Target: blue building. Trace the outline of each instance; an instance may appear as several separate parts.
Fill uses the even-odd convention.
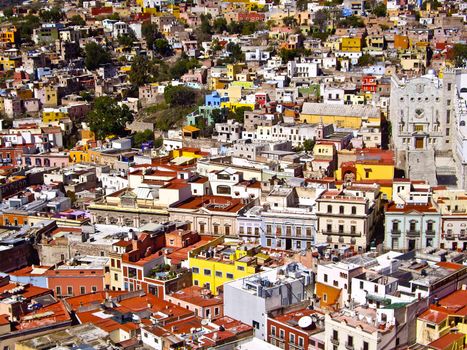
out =
[[[205,106],[209,107],[220,108],[222,102],[227,102],[229,101],[229,97],[227,96],[222,96],[216,91],[215,91],[210,94],[205,96]]]

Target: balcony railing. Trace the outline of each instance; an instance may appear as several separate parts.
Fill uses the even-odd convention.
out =
[[[332,231],[326,230],[321,233],[325,235],[344,236],[361,237],[361,233],[356,232],[340,231],[330,230]]]
[[[400,237],[401,233],[401,230],[397,229],[392,229],[391,232],[392,235],[399,235]]]
[[[436,234],[437,233],[433,230],[426,230],[425,234],[428,236],[435,236]]]
[[[420,231],[418,230],[408,230],[406,234],[408,235],[406,236],[415,237],[419,237],[420,235]]]
[[[446,240],[453,240],[455,239],[455,235],[453,234],[446,234],[445,237]]]
[[[330,338],[330,342],[334,345],[339,345],[339,339],[337,338],[335,338],[331,336]]]
[[[355,348],[353,343],[350,343],[346,342],[345,344],[345,348],[349,350],[354,350]]]

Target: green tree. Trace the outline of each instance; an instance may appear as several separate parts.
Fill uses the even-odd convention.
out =
[[[284,25],[288,27],[295,27],[297,25],[297,21],[295,17],[291,16],[287,16],[282,19]]]
[[[244,55],[242,51],[240,46],[238,44],[231,42],[229,42],[226,47],[227,51],[231,54],[231,58],[232,57],[234,62],[242,62],[244,59]]]
[[[460,44],[455,44],[452,51],[452,56],[454,63],[456,67],[462,67],[467,64],[467,46],[466,44],[462,44],[458,43]]]
[[[374,15],[375,15],[378,17],[385,17],[387,12],[387,8],[385,4],[382,2],[378,2],[380,3],[376,4],[372,11]]]
[[[281,58],[283,63],[286,63],[290,61],[294,60],[294,58],[299,57],[301,53],[300,50],[294,49],[288,49],[282,48],[279,53],[279,55]]]
[[[244,113],[247,111],[251,111],[253,110],[249,107],[245,107],[239,107],[234,110],[236,111],[229,111],[228,118],[229,119],[233,119],[238,122],[241,123],[245,122],[244,121]]]
[[[55,7],[49,10],[41,10],[39,14],[41,19],[45,22],[58,22],[62,19],[63,15],[60,8]]]
[[[212,30],[216,33],[222,33],[225,31],[227,31],[228,27],[226,19],[224,17],[220,17],[215,19],[213,25]]]
[[[212,34],[212,27],[210,21],[211,23],[211,15],[209,14],[206,15],[202,14],[200,18],[201,20],[200,29],[202,33],[207,34]]]
[[[353,15],[340,20],[339,25],[339,27],[343,28],[347,28],[351,27],[356,28],[361,28],[365,27],[365,25],[362,19],[359,17]]]
[[[88,114],[86,120],[90,128],[95,134],[97,139],[103,139],[110,135],[116,135],[121,136],[125,134],[126,125],[134,120],[132,113],[126,105],[119,106],[116,100],[108,96],[102,96],[95,99],[93,109]]]
[[[147,129],[141,132],[136,132],[133,137],[133,141],[134,147],[139,148],[141,147],[142,143],[150,141],[154,141],[154,132],[151,130]]]
[[[87,69],[90,70],[94,70],[102,64],[108,63],[111,61],[111,57],[108,51],[96,43],[95,42],[91,42],[85,45],[85,58],[84,62]]]
[[[145,56],[138,55],[134,58],[131,66],[131,70],[129,74],[129,80],[133,85],[138,87],[143,85],[154,81],[154,77],[157,73],[158,70],[156,65]]]
[[[41,19],[34,15],[30,14],[26,16],[25,16],[22,21],[18,22],[17,23],[16,25],[21,38],[22,43],[23,42],[27,41],[31,41],[31,35],[33,34],[33,30],[41,25]]]
[[[168,85],[164,90],[164,98],[166,103],[171,106],[189,106],[194,105],[196,99],[196,95],[195,90],[184,86],[176,86]]]
[[[154,43],[156,39],[162,36],[158,31],[156,25],[150,22],[144,22],[142,25],[142,35],[145,40],[147,44],[147,47],[152,50],[154,47]]]
[[[121,35],[118,37],[118,41],[119,45],[128,47],[134,44],[132,43],[136,41],[137,41],[135,34],[134,35],[133,31],[129,31],[127,34]]]
[[[159,137],[155,139],[154,142],[154,148],[159,148],[163,145],[163,141],[164,141],[162,137]]]
[[[113,13],[107,17],[108,19],[113,20],[119,21],[120,20],[120,16],[119,13],[115,12],[116,13]]]
[[[374,64],[376,61],[375,57],[374,57],[369,54],[363,54],[358,60],[358,65],[361,66],[368,66]]]
[[[194,58],[190,59],[187,57],[183,57],[177,61],[170,69],[170,75],[172,79],[178,79],[183,75],[189,71],[189,70],[199,66],[199,62],[195,59]]]
[[[166,39],[156,39],[154,43],[154,51],[160,55],[160,56],[165,57],[170,56],[172,53],[172,49],[169,43]]]
[[[78,25],[81,26],[86,24],[85,20],[79,15],[73,15],[70,20],[70,24],[74,25]]]
[[[8,18],[12,17],[14,13],[13,9],[12,7],[8,7],[3,10],[3,15]]]
[[[303,143],[303,147],[306,152],[309,152],[313,150],[315,143],[316,142],[312,139],[306,139]]]
[[[313,20],[313,24],[317,27],[319,31],[323,32],[325,31],[327,27],[327,23],[330,17],[329,11],[325,9],[319,9],[315,14]]]

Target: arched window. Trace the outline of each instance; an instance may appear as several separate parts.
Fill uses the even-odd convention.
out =
[[[357,208],[354,206],[352,206],[351,210],[351,214],[354,215],[357,213]]]

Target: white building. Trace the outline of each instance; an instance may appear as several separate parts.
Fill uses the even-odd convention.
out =
[[[267,314],[276,310],[296,304],[308,299],[312,296],[312,272],[300,264],[296,263],[293,263],[274,269],[256,274],[224,284],[224,315],[231,317],[244,323],[253,326],[255,337],[265,340],[267,336],[266,327]]]

